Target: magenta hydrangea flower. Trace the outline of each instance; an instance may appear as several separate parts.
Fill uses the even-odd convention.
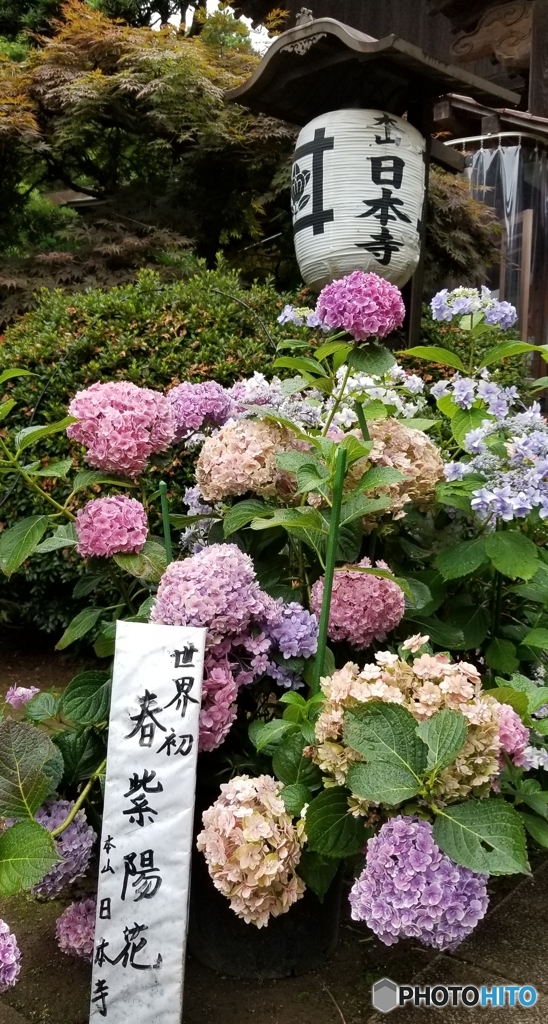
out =
[[[106,471],[134,477],[143,471],[150,455],[164,451],[173,441],[175,434],[175,420],[171,404],[165,396],[148,388],[141,388],[129,382],[96,383],[84,390],[78,392],[69,405],[69,414],[79,421],[67,427],[67,435],[87,447],[86,460],[90,465]]]
[[[75,527],[78,538],[77,550],[81,556],[106,557],[119,553],[133,553],[141,551],[146,540],[148,531],[146,512],[142,504],[135,499],[122,495],[93,499],[77,512]]]
[[[87,821],[84,811],[79,810],[70,825],[54,840],[58,855],[62,858],[62,862],[54,866],[39,883],[32,888],[33,894],[51,899],[55,898],[67,885],[84,876],[91,858],[92,848],[97,835]],[[35,815],[36,821],[51,832],[62,824],[74,806],[74,801],[59,800],[46,802]]]
[[[510,756],[516,766],[520,767],[525,765],[525,752],[530,740],[529,730],[523,724],[519,716],[511,706],[506,704],[499,704],[497,710],[499,725],[499,734],[502,751]]]
[[[219,747],[224,740],[236,718],[237,712],[236,703],[238,692],[238,687],[227,659],[220,661],[209,655],[205,661],[202,701],[199,722],[199,751],[211,751]]]
[[[357,270],[352,273],[325,286],[317,299],[316,312],[322,324],[327,327],[344,329],[357,341],[362,341],[370,337],[383,338],[402,325],[405,317],[405,308],[400,291],[398,288],[376,274]]]
[[[151,621],[165,624],[207,627],[210,632],[209,639],[246,630],[252,620],[264,614],[271,601],[260,589],[256,580],[252,559],[233,544],[213,544],[185,560],[171,563],[161,579],[156,600],[151,613]]]
[[[354,920],[363,921],[388,946],[403,938],[414,938],[426,945],[442,950],[453,949],[469,935],[486,912],[488,904],[487,877],[456,864],[434,843],[432,824],[411,817],[398,815],[382,826],[377,835],[368,841],[365,867],[350,892],[351,915]]]
[[[365,649],[375,640],[381,640],[400,623],[405,611],[405,597],[399,586],[391,580],[357,572],[349,569],[335,572],[328,630],[329,637],[336,641],[347,640],[358,649]],[[321,611],[325,578],[321,577],[312,587],[311,598],[312,607],[318,617]],[[373,566],[369,559],[365,558],[357,565],[369,568]],[[376,568],[389,569],[386,563],[380,561],[376,563]]]
[[[13,708],[18,710],[27,704],[34,696],[40,692],[39,688],[32,686],[28,688],[22,687],[16,687],[12,686],[8,690],[5,697],[5,701],[10,704]]]
[[[209,381],[196,384],[184,382],[169,391],[167,396],[174,414],[176,425],[176,433],[175,440],[179,441],[193,431],[200,429],[204,423],[208,422],[216,426],[222,426],[227,420],[231,414],[233,403],[229,393],[219,384],[215,381]]]
[[[96,907],[96,899],[88,899],[71,903],[56,921],[56,936],[60,951],[71,956],[78,956],[91,963],[94,946]]]
[[[17,978],[21,969],[21,955],[15,935],[9,931],[10,929],[6,922],[0,919],[0,995],[16,984]]]

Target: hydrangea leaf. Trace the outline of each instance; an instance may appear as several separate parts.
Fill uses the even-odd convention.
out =
[[[491,620],[488,612],[480,606],[474,604],[472,605],[454,609],[449,616],[448,623],[462,631],[463,637],[463,650],[474,650],[480,647],[489,632]]]
[[[57,713],[58,702],[52,693],[46,692],[41,692],[32,698],[25,708],[25,717],[32,722],[42,722],[54,717]]]
[[[271,748],[275,748],[285,736],[298,731],[298,726],[294,723],[290,721],[282,719],[276,719],[265,723],[256,721],[251,724],[249,728],[249,736],[257,751],[267,753]]]
[[[63,692],[59,705],[59,710],[62,715],[78,725],[91,725],[108,719],[110,700],[110,674],[100,671],[86,671],[74,677]]]
[[[34,471],[33,475],[45,477],[58,478],[65,478],[72,467],[73,463],[72,457],[45,466]]]
[[[309,805],[306,815],[306,832],[308,840],[307,850],[329,857],[342,858],[359,853],[363,846],[367,835],[363,819],[354,817],[351,812],[348,803],[348,791],[343,787],[334,787],[322,791]]]
[[[442,347],[434,346],[416,346],[409,349],[402,350],[397,354],[404,354],[407,356],[413,356],[433,362],[442,365],[446,365],[465,373],[466,371],[463,363],[459,356],[455,353]]]
[[[297,869],[297,873],[303,880],[308,888],[322,901],[325,896],[339,869],[339,862],[334,858],[326,858],[317,853],[306,850],[302,853]]]
[[[407,625],[410,627],[416,627],[417,631],[424,634],[428,634],[432,642],[445,649],[465,649],[464,636],[462,630],[442,621],[435,616],[422,616],[413,611],[406,618]]]
[[[451,427],[454,439],[456,440],[460,447],[466,450],[464,442],[466,435],[471,431],[480,427],[484,420],[494,418],[484,409],[473,408],[469,409],[460,409],[460,407],[451,419]]]
[[[374,802],[395,806],[417,795],[420,788],[420,782],[415,775],[402,766],[391,763],[374,761],[366,764],[355,764],[350,768],[347,778],[347,784],[351,791],[355,795]]]
[[[49,780],[43,769],[46,762],[53,758],[56,752],[55,746],[45,734],[29,724],[8,719],[0,725],[0,816],[8,818],[32,818],[46,797],[50,787]]]
[[[485,539],[485,550],[494,567],[504,575],[529,580],[534,576],[538,568],[538,550],[536,545],[528,538],[516,530],[510,531],[498,531],[491,534]]]
[[[525,834],[521,819],[512,806],[503,799],[491,798],[486,800],[471,800],[438,811],[434,825],[434,838],[441,849],[458,864],[483,874],[495,874],[530,873],[527,859]]]
[[[548,649],[548,629],[542,628],[535,628],[527,633],[527,634],[523,639],[523,643],[529,646],[541,649],[547,651]]]
[[[399,705],[377,701],[371,701],[360,707],[347,710],[344,717],[343,734],[345,743],[364,757],[369,762],[383,762],[398,766],[407,772],[418,781],[426,765],[427,748],[417,734],[416,721],[408,710]]]
[[[86,729],[78,732],[66,731],[57,735],[55,739],[55,744],[60,750],[64,760],[64,770],[63,781],[64,785],[70,785],[90,778],[100,765],[106,756],[105,741],[96,732],[90,729]]]
[[[48,830],[34,821],[23,821],[7,829],[0,837],[0,894],[4,897],[13,895],[23,890],[27,890],[40,881],[60,860],[53,840]]]
[[[52,535],[36,546],[35,553],[47,553],[69,547],[73,547],[78,543],[78,539],[74,525],[71,523],[59,526]]]
[[[516,656],[516,647],[510,640],[495,638],[489,645],[485,652],[485,659],[488,666],[492,669],[510,674],[518,668],[519,662]]]
[[[273,758],[273,768],[275,776],[286,786],[301,784],[312,789],[320,788],[322,776],[319,767],[303,754],[303,750],[307,744],[301,735],[296,734],[288,737],[278,746]]]
[[[526,812],[520,811],[520,817],[527,831],[535,840],[540,845],[544,847],[548,847],[548,823],[544,820],[536,815],[531,815]]]
[[[445,581],[463,577],[473,572],[481,566],[487,559],[484,540],[481,536],[472,540],[463,542],[441,552],[435,559],[435,564]]]
[[[479,370],[495,362],[518,355],[520,355],[534,351],[542,351],[541,347],[522,342],[515,341],[499,343],[490,349],[477,366]]]
[[[139,553],[133,554],[126,553],[113,555],[114,560],[118,566],[136,578],[151,582],[159,582],[167,567],[167,559],[164,545],[153,539],[148,539]]]
[[[465,743],[468,729],[466,718],[458,711],[445,708],[418,725],[417,730],[418,735],[428,747],[427,760],[427,769],[439,771],[449,766],[455,759],[462,749]]]
[[[403,481],[406,477],[400,471],[391,467],[373,466],[364,473],[357,486],[357,490],[362,491],[367,491]]]
[[[371,375],[383,376],[395,364],[396,360],[390,351],[384,346],[371,342],[366,342],[352,348],[347,357],[346,361],[354,370]]]
[[[22,519],[10,528],[2,532],[0,539],[0,568],[9,578],[35,550],[49,525],[49,518],[43,514]]]
[[[130,487],[134,488],[140,486],[133,480],[118,476],[114,474],[109,474],[99,470],[82,470],[76,474],[73,482],[72,489],[73,494],[97,484],[105,484],[114,485],[125,488]]]
[[[29,447],[37,441],[43,438],[65,430],[69,426],[76,421],[74,416],[67,416],[55,423],[38,426],[33,426],[24,428],[15,435],[15,443],[18,453]]]
[[[224,536],[227,537],[246,526],[256,517],[272,513],[272,508],[258,499],[249,499],[237,503],[228,510],[223,520],[223,524]]]
[[[300,784],[291,784],[285,786],[282,791],[281,795],[286,811],[290,814],[294,816],[300,815],[304,806],[310,802],[312,795],[310,790],[306,785]]]
[[[88,633],[95,625],[100,616],[103,614],[104,609],[95,607],[88,607],[77,614],[74,619],[70,622],[56,646],[56,650],[61,650],[65,648]]]

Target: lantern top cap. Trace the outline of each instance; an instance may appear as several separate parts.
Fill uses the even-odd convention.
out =
[[[274,41],[249,79],[238,87],[227,92],[226,98],[260,112],[300,125],[330,110],[346,107],[379,108],[400,116],[406,112],[410,102],[430,104],[434,98],[449,92],[458,92],[490,105],[495,103],[516,106],[520,101],[520,95],[428,55],[422,49],[392,34],[378,40],[332,18],[320,18],[308,21],[284,32]]]

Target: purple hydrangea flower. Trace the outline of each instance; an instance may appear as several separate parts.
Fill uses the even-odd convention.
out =
[[[78,956],[91,963],[94,946],[96,903],[96,899],[88,899],[70,904],[56,921],[56,936],[60,951],[71,956]]]
[[[276,641],[283,658],[302,657],[310,657],[316,653],[318,636],[318,622],[316,617],[295,601],[281,606],[279,621],[268,627],[268,634]]]
[[[9,927],[6,922],[0,919],[0,994],[4,993],[11,987],[15,986],[21,967],[21,955],[15,935],[11,933]]]
[[[448,463],[445,467],[445,479],[449,482],[461,481],[464,477],[466,470],[466,464],[458,462],[456,463]]]
[[[474,403],[475,397],[475,381],[465,378],[457,378],[453,384],[453,401],[462,409],[470,409]]]
[[[450,385],[448,381],[441,380],[431,387],[431,394],[436,400],[450,394]]]
[[[169,391],[167,395],[174,415],[176,426],[175,440],[180,441],[190,433],[200,429],[205,422],[221,427],[231,415],[232,407],[232,400],[228,391],[215,381],[211,380],[206,382],[194,384],[188,382],[184,382]]]
[[[391,945],[403,938],[415,938],[424,944],[442,950],[453,949],[468,936],[486,912],[488,903],[487,890],[487,876],[476,873],[453,862],[435,843],[431,823],[410,817],[399,815],[383,825],[377,835],[368,841],[366,866],[350,892],[352,919],[365,922],[386,945]]]
[[[28,703],[34,696],[40,692],[39,688],[32,686],[28,688],[22,687],[16,687],[12,686],[8,690],[5,697],[5,701],[11,705],[14,709],[19,710]]]
[[[444,289],[435,295],[431,302],[432,315],[434,320],[449,322],[455,317],[479,313],[483,314],[485,323],[492,326],[499,326],[503,329],[507,329],[513,326],[517,318],[517,312],[514,306],[507,302],[498,300],[492,296],[490,291],[487,287],[483,286],[480,293],[474,288],[460,287],[450,291]]]
[[[32,888],[33,894],[50,899],[55,898],[65,887],[84,876],[89,864],[93,845],[97,836],[87,821],[84,811],[80,810],[70,825],[54,840],[58,855],[62,858],[62,862],[54,866],[39,883]],[[64,822],[74,805],[73,801],[60,800],[56,801],[48,801],[35,813],[36,821],[51,832]]]

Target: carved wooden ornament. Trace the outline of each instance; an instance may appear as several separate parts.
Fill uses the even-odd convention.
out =
[[[475,30],[460,37],[453,45],[451,49],[452,56],[460,62],[474,61],[486,57],[492,56],[509,67],[524,68],[529,66],[531,49],[533,4],[530,0],[516,0],[491,9],[484,14]]]

